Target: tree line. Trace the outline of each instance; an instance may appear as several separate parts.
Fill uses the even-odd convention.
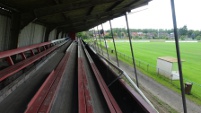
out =
[[[130,29],[131,37],[131,38],[136,39],[173,39],[174,37],[174,30],[172,29]],[[187,26],[186,25],[178,29],[178,35],[181,41],[182,40],[201,40],[201,31],[197,30],[188,30]],[[97,31],[91,30],[87,31],[85,31],[77,33],[77,36],[80,37],[84,38],[91,37],[96,35],[97,36],[104,33],[105,38],[112,38],[111,30],[105,30],[107,31],[101,30]],[[123,28],[114,28],[112,29],[113,33],[113,36],[116,38],[122,39],[124,38],[128,38],[128,34],[127,29]]]

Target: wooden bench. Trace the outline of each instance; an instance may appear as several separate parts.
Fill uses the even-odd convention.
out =
[[[9,58],[12,65],[0,71],[0,82],[4,80],[14,74],[18,72],[28,66],[32,64],[42,58],[49,54],[56,49],[62,45],[63,45],[63,43],[59,44],[49,48],[50,49],[46,49],[46,50],[39,53],[35,55],[28,58],[27,59],[25,55],[24,57],[26,58],[20,62],[19,62],[15,64],[13,62],[11,58],[12,55],[15,55],[20,53],[24,53],[26,51],[32,50],[39,47],[45,46],[51,44],[50,42],[46,42],[44,43],[38,44],[26,47],[18,48],[19,49],[10,50],[2,52],[0,52],[0,58]]]
[[[80,42],[84,51],[89,62],[92,69],[92,71],[94,74],[99,86],[102,93],[104,97],[108,107],[110,111],[110,113],[122,113],[122,112],[118,104],[114,98],[105,82],[102,77],[101,74],[93,61],[93,60],[86,49],[82,41],[80,39]]]
[[[44,113],[48,113],[52,104],[53,99],[56,92],[56,90],[60,81],[60,80],[63,75],[65,71],[65,69],[68,59],[70,55],[70,52],[67,52],[58,65],[55,70],[54,70],[50,73],[45,81],[37,92],[29,103],[25,112],[26,113],[37,113],[39,112]]]

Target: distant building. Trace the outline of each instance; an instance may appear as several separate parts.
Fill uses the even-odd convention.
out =
[[[173,39],[175,37],[173,32],[169,34],[169,38]]]
[[[131,35],[134,36],[144,36],[144,33],[142,32],[132,32]]]

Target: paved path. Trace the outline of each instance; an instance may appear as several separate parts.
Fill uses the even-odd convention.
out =
[[[145,88],[155,96],[159,99],[165,103],[166,103],[174,109],[180,113],[183,113],[183,108],[181,94],[179,94],[169,89],[162,85],[150,78],[138,71],[137,70],[138,79],[141,87],[142,85]],[[188,113],[201,113],[201,106],[199,106],[187,99],[186,98],[187,108]],[[120,67],[123,70],[130,76],[133,78],[135,78],[134,75],[134,71],[133,67],[132,67],[127,64],[123,62],[119,61]],[[115,58],[111,58],[111,60],[114,62],[112,63],[116,63],[116,59]],[[107,57],[107,55],[104,56]]]

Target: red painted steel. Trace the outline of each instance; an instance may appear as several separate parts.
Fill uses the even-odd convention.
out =
[[[45,56],[53,51],[57,48],[59,47],[55,46],[51,48],[32,57],[28,58],[27,59],[20,62],[16,64],[4,69],[0,71],[0,81],[2,81],[8,77],[12,75],[26,67],[31,64]]]
[[[8,62],[10,65],[14,65],[14,63],[11,57],[10,56],[6,58]]]
[[[48,93],[53,83],[54,77],[55,79],[55,76],[54,71],[55,73],[54,69],[49,75],[48,77],[40,88],[29,103],[25,112],[26,113],[37,113],[41,105]]]
[[[51,73],[43,84],[34,97],[30,102],[28,105],[27,110],[26,109],[25,113],[37,113],[35,112],[44,113],[48,113],[50,110],[53,100],[54,97],[57,90],[58,85],[63,74],[64,74],[67,62],[70,55],[70,54],[71,53],[67,52],[60,62],[55,71]]]
[[[26,57],[24,53],[20,53],[20,54],[24,61],[26,58]]]
[[[30,50],[32,48],[38,48],[34,46],[36,45],[32,46],[28,46],[28,48],[20,48],[12,50],[4,51],[5,52],[0,52],[1,53],[0,56],[1,56],[0,58],[3,57],[7,57],[9,61],[10,64],[12,64],[12,66],[9,66],[9,67],[2,70],[0,70],[0,82],[7,78],[8,77],[18,72],[31,64],[40,59],[44,57],[56,49],[64,44],[65,43],[61,43],[61,44],[56,45],[58,46],[54,46],[48,49],[47,50],[40,53],[36,55],[26,59],[27,60],[24,60],[14,65],[14,64],[10,56],[6,56],[8,55],[12,55],[15,54],[22,53],[22,51]],[[49,44],[49,41],[48,43],[36,44],[37,45],[42,46],[40,45]],[[3,54],[4,53],[6,54]]]
[[[82,79],[82,66],[79,64],[81,64],[81,60],[82,59],[78,58],[78,98],[79,102],[78,103],[79,113],[87,113],[86,103],[84,93],[84,85]]]
[[[46,48],[47,47],[43,46],[44,50],[46,50]]]
[[[55,75],[57,75],[57,77],[55,81],[54,82],[54,83],[51,88],[46,98],[40,108],[38,112],[43,113],[48,113],[51,107],[55,93],[61,78],[65,71],[65,69],[68,59],[70,55],[70,54],[71,53],[67,52],[63,59],[62,59],[60,64],[59,64],[55,70]]]
[[[40,48],[41,47],[37,48],[38,53],[42,52],[41,51]]]
[[[68,34],[71,39],[74,40],[76,39],[76,33],[74,32],[69,32]]]
[[[119,106],[115,100],[106,84],[103,79],[99,71],[91,58],[85,47],[83,46],[84,49],[88,59],[89,59],[90,64],[92,68],[92,72],[93,71],[96,78],[98,82],[100,88],[106,101],[106,102],[111,113],[122,113],[122,112]]]
[[[43,42],[45,43],[36,44],[29,46],[21,47],[19,48],[6,51],[0,52],[0,58],[4,58],[7,57],[21,53],[25,52],[26,51],[33,50],[31,49],[37,48],[42,46],[51,44],[51,42]]]
[[[32,56],[36,55],[35,54],[33,50],[30,50]]]
[[[91,98],[90,93],[88,89],[88,81],[86,76],[86,72],[85,72],[83,64],[83,60],[82,58],[78,58],[78,84],[79,100],[80,98],[79,103],[79,113],[91,113],[95,112],[93,110],[93,108],[91,104]]]
[[[109,90],[109,89],[103,79],[95,64],[93,63],[91,63],[91,66],[94,73],[101,89],[104,96],[106,100],[106,101],[111,113],[122,113],[121,109],[120,108],[114,98]]]
[[[45,56],[57,48],[58,47],[54,47],[50,49],[34,56],[20,62],[16,64],[5,69],[0,71],[0,81],[1,81],[15,73],[26,67],[36,61]]]

